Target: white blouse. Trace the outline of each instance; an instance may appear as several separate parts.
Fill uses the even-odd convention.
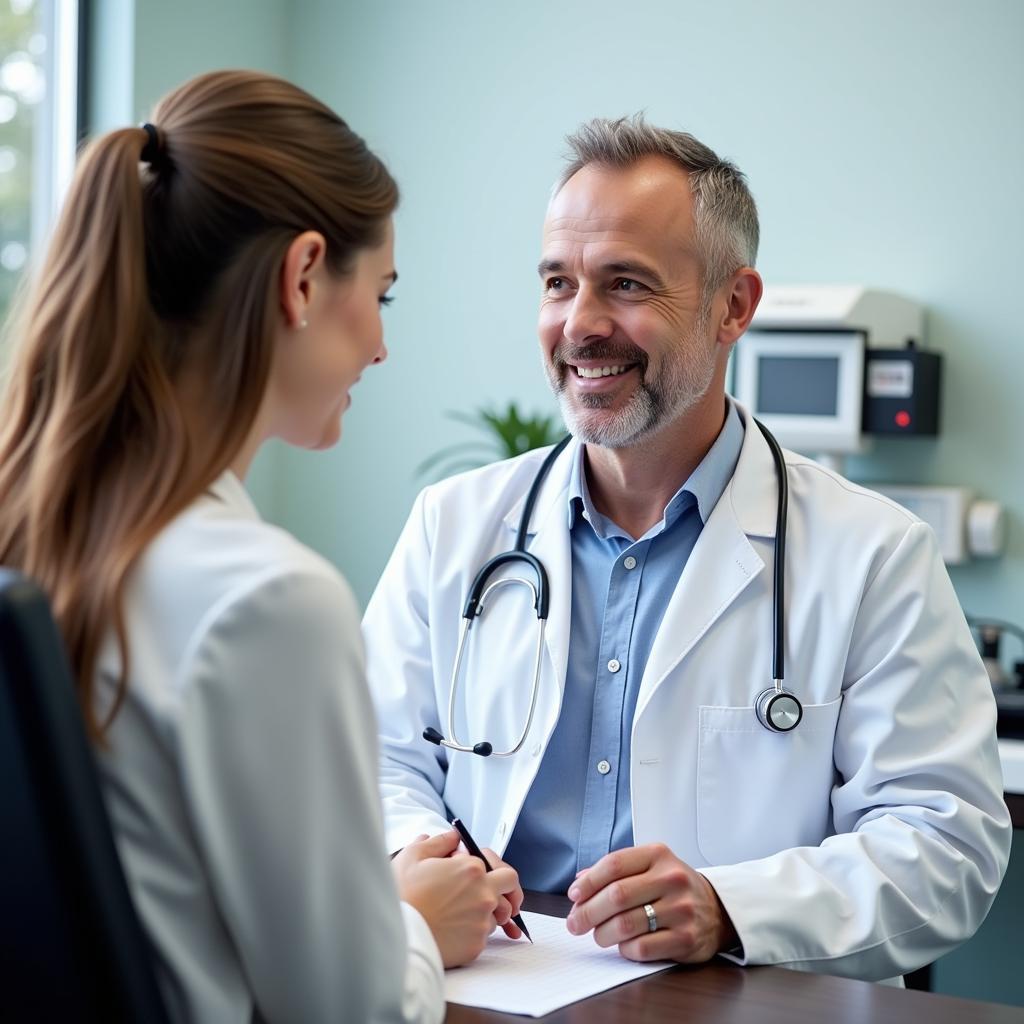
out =
[[[99,759],[106,800],[134,900],[154,946],[159,980],[173,1021],[215,1022],[439,1021],[444,1017],[443,970],[439,952],[424,918],[399,900],[385,849],[377,782],[377,728],[364,677],[364,657],[355,598],[336,570],[285,532],[262,522],[240,481],[229,472],[160,534],[141,559],[126,596],[130,657],[127,696]],[[99,701],[107,707],[120,663],[115,642],[109,638],[99,663]]]

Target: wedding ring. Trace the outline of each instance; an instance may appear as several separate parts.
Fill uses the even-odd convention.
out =
[[[655,932],[658,928],[657,917],[654,909],[651,904],[644,904],[643,909],[647,918],[649,932]]]

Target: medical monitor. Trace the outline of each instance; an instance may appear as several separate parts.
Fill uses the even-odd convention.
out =
[[[783,445],[806,454],[859,452],[863,449],[862,424],[865,335],[860,331],[809,331],[751,330],[737,344],[734,355],[733,392],[737,399],[774,433]]]

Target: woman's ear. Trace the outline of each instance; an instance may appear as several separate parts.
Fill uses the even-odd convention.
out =
[[[280,282],[280,304],[286,326],[294,329],[305,326],[309,307],[312,300],[315,281],[326,261],[326,240],[320,232],[306,231],[295,237],[289,245],[281,265]]]

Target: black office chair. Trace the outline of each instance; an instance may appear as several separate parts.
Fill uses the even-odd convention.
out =
[[[13,1021],[138,1022],[164,1024],[169,1020],[156,985],[149,944],[136,915],[114,843],[61,639],[42,591],[19,574],[0,569],[0,810],[3,824],[0,839],[0,976],[0,1020]]]

